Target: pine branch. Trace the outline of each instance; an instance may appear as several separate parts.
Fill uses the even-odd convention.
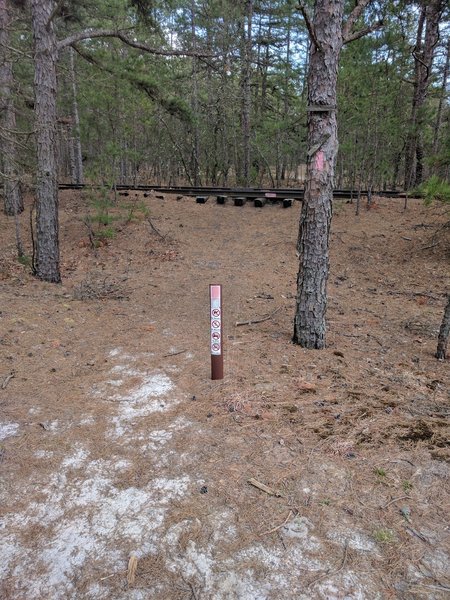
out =
[[[317,38],[313,23],[311,18],[304,4],[300,0],[298,7],[304,19],[311,40],[315,45],[318,50],[322,49],[320,44]]]
[[[153,48],[141,42],[131,39],[124,34],[122,30],[101,30],[90,30],[78,32],[58,42],[58,49],[59,51],[69,46],[71,46],[83,40],[96,38],[109,37],[113,37],[119,39],[128,46],[136,48],[143,51],[154,55],[167,56],[213,57],[211,54],[197,51],[171,50],[164,50]]]
[[[381,19],[372,25],[362,29],[347,36],[343,40],[343,44],[346,44],[361,38],[370,33],[379,29],[384,26],[384,21]]]
[[[170,99],[161,94],[160,89],[149,81],[132,72],[126,71],[119,72],[115,69],[100,61],[90,52],[85,50],[76,44],[72,46],[78,54],[86,61],[100,69],[114,76],[118,76],[127,81],[133,86],[145,92],[152,100],[158,104],[173,116],[177,116],[182,121],[190,121],[189,116],[183,106],[174,104]]]
[[[354,25],[359,18],[366,7],[372,0],[359,0],[361,1],[356,0],[356,5],[351,12],[343,28],[343,39],[346,40],[352,35],[351,32]]]

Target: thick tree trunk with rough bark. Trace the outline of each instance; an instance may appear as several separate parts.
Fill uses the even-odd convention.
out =
[[[243,50],[244,54],[242,76],[242,113],[241,117],[243,150],[242,151],[242,178],[240,183],[246,186],[250,184],[250,173],[251,151],[250,147],[251,137],[251,85],[252,38],[253,0],[246,0],[245,5],[245,17],[243,27]]]
[[[308,151],[306,185],[299,229],[298,250],[300,263],[297,281],[297,298],[293,341],[307,348],[323,348],[325,344],[325,317],[327,302],[327,284],[329,268],[329,240],[332,210],[333,179],[338,146],[336,112],[336,88],[339,57],[343,42],[342,28],[343,8],[343,0],[316,0],[313,23],[316,40],[311,41],[309,57],[308,92]]]
[[[24,209],[17,163],[17,152],[15,140],[16,121],[13,98],[13,71],[11,58],[9,54],[9,32],[11,21],[11,9],[8,0],[0,0],[0,126],[1,130],[0,137],[0,168],[2,172],[4,205],[4,213],[11,216],[21,213]]]
[[[406,145],[405,160],[405,190],[423,182],[423,161],[424,157],[423,138],[424,116],[425,103],[431,79],[434,51],[439,39],[439,24],[445,4],[445,0],[433,0],[423,4],[419,18],[416,45],[413,52],[415,64],[414,89],[410,121],[410,131]],[[423,40],[423,27],[425,26],[425,36]]]
[[[80,123],[78,107],[76,73],[75,68],[74,51],[72,47],[69,47],[70,72],[70,76],[72,92],[72,115],[73,123],[71,139],[71,156],[73,156],[73,161],[71,165],[72,174],[71,172],[72,183],[79,184],[84,183],[81,142],[80,129]]]
[[[450,333],[450,293],[447,299],[447,304],[445,308],[443,318],[440,329],[438,337],[438,341],[437,350],[435,356],[441,360],[445,360],[447,351],[448,338]]]
[[[437,154],[439,147],[439,135],[442,122],[443,107],[445,102],[447,91],[447,83],[449,71],[450,59],[450,36],[447,41],[446,56],[446,60],[443,72],[441,90],[440,92],[438,108],[436,118],[434,130],[433,147],[433,154]]]
[[[30,0],[34,46],[35,78],[34,76],[37,155],[36,210],[36,242],[34,271],[40,279],[51,282],[60,282],[58,224],[58,200],[56,138],[57,113],[56,109],[57,79],[56,69],[57,57],[57,42],[51,18],[54,12],[55,4],[54,0]]]

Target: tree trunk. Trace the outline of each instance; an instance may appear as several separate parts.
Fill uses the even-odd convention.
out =
[[[0,0],[0,136],[0,167],[3,174],[4,181],[3,185],[4,207],[5,214],[11,216],[21,213],[24,209],[17,164],[17,151],[14,137],[16,128],[16,120],[12,93],[13,83],[13,74],[12,63],[9,53],[9,31],[11,20],[11,8],[8,4],[8,0]]]
[[[422,53],[423,39],[423,29],[425,21],[425,7],[422,6],[418,22],[418,27],[416,37],[416,44],[413,51],[413,55],[415,62],[414,87],[410,119],[409,120],[409,131],[405,149],[405,172],[404,187],[406,191],[412,187],[415,177],[415,154],[417,142],[417,115],[419,107],[421,72],[422,65],[419,59]]]
[[[251,102],[251,70],[252,48],[252,28],[253,6],[253,0],[246,0],[245,5],[246,9],[243,32],[243,51],[244,49],[242,80],[242,128],[243,144],[242,167],[242,184],[248,187],[250,180],[250,169],[251,153],[250,148],[251,126],[250,122]]]
[[[52,0],[30,0],[34,49],[35,74],[34,79],[37,152],[36,213],[36,244],[34,269],[36,276],[45,281],[57,283],[61,281],[59,266],[58,211],[58,195],[56,145],[56,122],[57,118],[56,105],[57,83],[56,67],[57,57],[57,44],[52,19],[56,3]]]
[[[71,151],[73,156],[72,179],[72,183],[77,184],[83,184],[84,180],[81,143],[80,124],[77,96],[77,87],[74,56],[74,51],[72,47],[69,47],[70,73],[70,77],[72,92],[72,115],[73,123],[71,141]]]
[[[437,154],[439,146],[439,134],[442,122],[442,118],[443,106],[446,98],[447,84],[448,75],[449,71],[450,53],[450,37],[447,42],[446,55],[446,60],[443,72],[442,80],[441,93],[440,91],[439,101],[434,130],[433,147],[433,154]]]
[[[193,137],[192,160],[192,167],[191,171],[193,176],[194,186],[198,186],[201,184],[200,179],[199,161],[200,159],[200,143],[199,124],[200,118],[198,96],[198,59],[195,57],[192,58],[192,93],[191,104],[193,115]],[[195,2],[192,0],[191,5],[191,24],[192,46],[194,52],[196,49],[196,39]]]
[[[424,157],[423,136],[423,132],[425,125],[424,105],[427,96],[427,92],[432,79],[432,72],[431,72],[433,61],[435,48],[439,40],[439,24],[444,6],[444,0],[433,0],[427,5],[426,12],[426,26],[423,61],[424,65],[422,71],[423,75],[423,79],[421,83],[422,90],[421,109],[418,114],[417,133],[416,160],[416,167],[415,186],[420,185],[424,179],[423,174],[423,161]]]
[[[414,185],[419,185],[423,179],[423,162],[424,154],[423,143],[424,111],[427,94],[431,79],[431,72],[434,55],[434,50],[439,38],[439,23],[444,6],[444,0],[432,0],[427,4],[423,4],[419,18],[416,45],[413,52],[415,66],[414,89],[410,121],[410,131],[407,142],[405,157],[405,190],[409,189]],[[424,25],[425,27],[425,39],[422,41]]]
[[[307,348],[323,348],[325,344],[325,318],[327,302],[327,294],[326,290],[329,270],[329,241],[332,211],[333,178],[338,147],[336,111],[336,88],[339,57],[343,42],[342,30],[343,0],[316,0],[313,22],[316,40],[311,41],[309,56],[308,79],[308,147],[306,186],[300,221],[298,245],[299,259],[299,269],[297,281],[297,297],[293,341]]]
[[[445,308],[443,317],[438,337],[438,341],[437,350],[435,355],[438,359],[442,360],[446,360],[446,355],[448,339],[450,331],[450,293],[447,299],[447,304]]]

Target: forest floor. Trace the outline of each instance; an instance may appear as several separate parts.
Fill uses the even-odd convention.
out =
[[[216,205],[212,198],[203,206],[188,198],[122,195],[113,211],[115,235],[94,252],[83,219],[97,214],[90,198],[78,192],[60,193],[62,286],[39,282],[16,260],[13,222],[0,215],[0,512],[0,596],[5,600],[71,599],[170,600],[444,599],[449,597],[450,428],[449,423],[450,362],[435,360],[436,339],[450,283],[448,229],[432,236],[444,218],[439,207],[425,208],[419,200],[411,200],[405,212],[400,200],[377,199],[374,207],[355,216],[355,205],[336,201],[332,227],[327,350],[311,352],[291,344],[298,260],[295,251],[300,203],[291,208]],[[211,282],[224,285],[225,379],[210,381],[208,286]],[[235,323],[267,316],[271,318],[249,326]],[[29,200],[21,221],[24,231],[29,223]],[[253,478],[269,487],[269,494],[248,482]]]

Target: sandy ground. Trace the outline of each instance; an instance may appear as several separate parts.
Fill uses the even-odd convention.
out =
[[[62,286],[37,282],[15,258],[13,222],[0,215],[0,511],[0,597],[7,599],[253,600],[266,599],[441,599],[449,597],[449,361],[438,362],[433,355],[450,279],[448,244],[443,231],[433,238],[436,223],[444,222],[439,208],[427,209],[413,200],[405,212],[401,200],[378,200],[374,208],[355,217],[355,205],[336,202],[331,247],[327,350],[307,351],[291,344],[297,262],[295,247],[300,207],[216,205],[212,198],[203,206],[186,197],[123,196],[111,213],[115,235],[93,251],[83,219],[98,213],[89,196],[65,191],[61,196]],[[208,286],[221,282],[224,296],[225,380],[210,381]],[[270,494],[248,483],[250,477],[267,486]],[[235,323],[271,316],[253,326]],[[20,219],[25,230],[29,221],[28,210]]]

